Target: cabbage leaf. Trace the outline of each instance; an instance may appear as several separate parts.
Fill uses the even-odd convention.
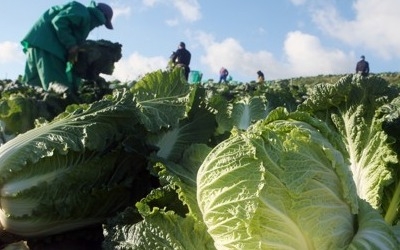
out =
[[[167,212],[159,209],[155,209],[148,214],[143,220],[138,223],[132,223],[129,219],[129,215],[135,212],[131,209],[127,209],[124,213],[115,218],[112,223],[108,224],[105,229],[106,231],[102,249],[109,250],[144,249],[142,250],[153,249],[162,249],[185,250],[189,249],[204,250],[211,250],[215,249],[213,245],[213,240],[207,233],[204,224],[199,223],[194,219],[190,217],[183,218],[171,211]]]

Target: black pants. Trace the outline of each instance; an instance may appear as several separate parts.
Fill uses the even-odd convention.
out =
[[[185,79],[188,80],[188,78],[190,71],[190,67],[184,64],[176,64],[176,67],[180,67],[184,68],[184,71]]]

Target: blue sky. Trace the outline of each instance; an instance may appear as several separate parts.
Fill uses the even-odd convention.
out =
[[[195,0],[103,0],[114,8],[114,30],[108,30],[103,26],[92,31],[88,39],[105,39],[123,44],[123,57],[116,65],[114,73],[109,79],[117,79],[123,81],[135,80],[147,73],[159,69],[165,69],[171,52],[176,50],[179,41],[184,41],[192,54],[191,69],[201,71],[203,75],[203,80],[210,79],[218,80],[219,69],[223,66],[227,68],[234,80],[244,82],[255,80],[259,69],[263,71],[267,80],[283,79],[301,76],[311,76],[323,74],[341,74],[354,72],[356,63],[362,54],[370,64],[371,72],[398,72],[400,55],[400,34],[397,27],[400,22],[400,0],[259,0],[240,1],[224,0],[205,1]],[[55,0],[47,1],[2,0],[2,21],[0,25],[0,79],[15,79],[19,74],[23,74],[25,58],[19,42],[37,19],[49,7],[67,2]],[[84,5],[88,5],[91,0],[80,0]]]

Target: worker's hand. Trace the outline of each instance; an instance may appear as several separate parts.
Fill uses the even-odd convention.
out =
[[[77,62],[78,58],[79,47],[75,45],[76,46],[71,47],[68,52],[68,61],[73,64],[76,62]]]

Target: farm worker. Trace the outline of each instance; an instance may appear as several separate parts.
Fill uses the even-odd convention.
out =
[[[27,57],[23,81],[29,85],[41,87],[47,91],[51,83],[58,83],[67,87],[70,92],[76,92],[79,84],[79,80],[74,78],[71,71],[71,66],[76,60],[79,47],[87,38],[91,30],[102,25],[109,29],[114,29],[111,21],[113,14],[112,8],[108,4],[91,2],[87,7],[76,1],[72,1],[64,5],[54,6],[45,12],[33,26],[21,42],[24,51]]]
[[[219,74],[220,74],[219,82],[217,83],[221,83],[223,81],[225,84],[227,81],[227,77],[229,74],[228,70],[226,68],[222,67],[220,70]]]
[[[184,42],[180,42],[178,46],[178,49],[174,52],[172,54],[170,58],[173,64],[173,67],[180,67],[184,68],[184,72],[186,80],[188,80],[189,73],[190,71],[190,67],[189,67],[191,59],[191,54],[186,48],[186,46]]]
[[[262,71],[258,70],[260,71],[257,71],[258,78],[257,79],[257,83],[264,83],[265,81],[264,75]]]
[[[365,57],[363,54],[361,57],[361,60],[357,62],[356,69],[356,73],[361,74],[363,76],[368,76],[370,68],[369,70],[369,64],[366,60],[365,62]]]

